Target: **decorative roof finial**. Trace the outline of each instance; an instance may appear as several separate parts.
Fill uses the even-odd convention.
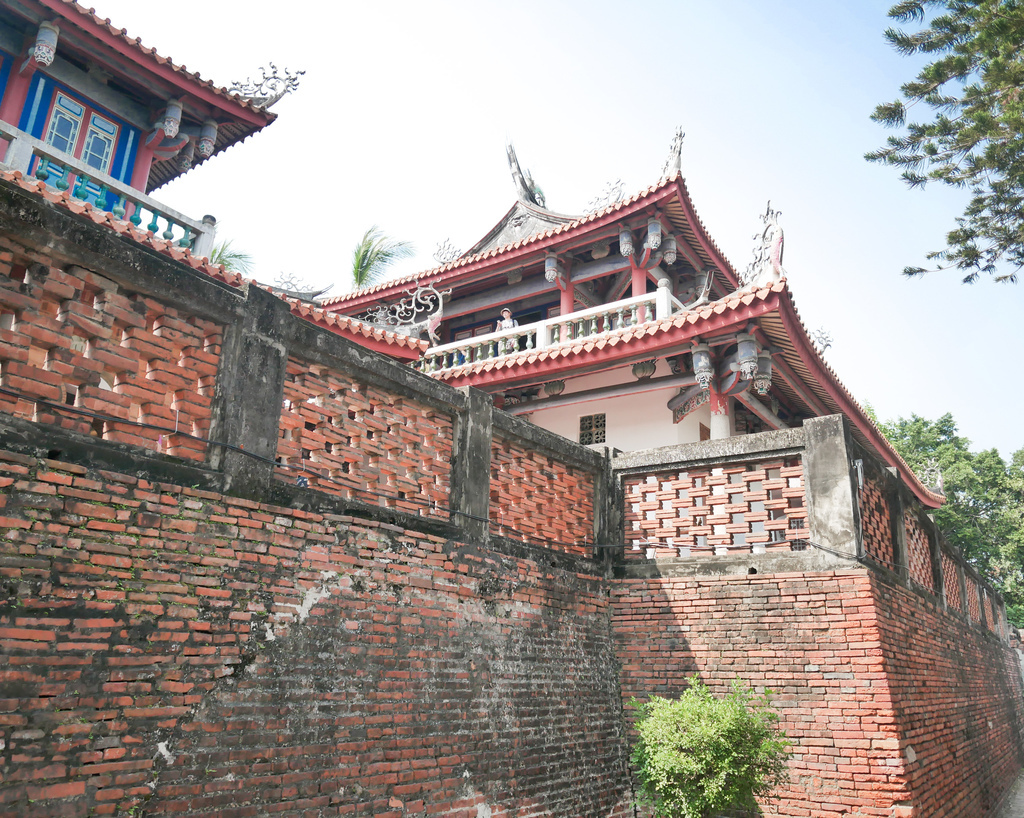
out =
[[[449,264],[461,256],[461,251],[452,245],[449,238],[445,238],[444,241],[437,244],[437,249],[432,257],[441,265]]]
[[[782,265],[784,235],[778,220],[782,212],[773,210],[769,200],[765,214],[760,217],[765,225],[761,232],[752,236],[755,241],[754,259],[740,275],[742,286],[759,287],[775,283],[787,275]]]
[[[269,62],[269,70],[265,67],[261,67],[262,77],[259,81],[254,83],[249,77],[244,82],[235,82],[229,88],[229,93],[237,94],[248,100],[256,107],[263,110],[268,109],[298,87],[300,78],[306,72],[301,70],[294,73],[289,72],[286,68],[280,75],[275,63]]]
[[[529,171],[523,172],[518,161],[513,145],[509,143],[506,147],[509,165],[517,190],[517,194],[519,201],[535,205],[542,208],[546,207],[544,194],[539,186],[534,181]]]
[[[681,172],[681,157],[682,147],[685,135],[681,127],[677,127],[675,134],[671,143],[668,156],[663,166],[661,176],[662,179],[669,178]]]
[[[613,182],[607,182],[602,193],[592,198],[585,208],[585,213],[593,213],[607,208],[621,201],[624,195],[624,187],[621,179],[617,179]]]

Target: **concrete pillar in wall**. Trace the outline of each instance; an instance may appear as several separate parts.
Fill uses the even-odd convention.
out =
[[[228,491],[260,497],[273,478],[288,353],[279,339],[286,335],[282,328],[292,319],[289,305],[259,288],[250,286],[243,314],[225,328],[214,399],[211,408],[210,439],[227,446],[209,445],[208,464],[224,474]]]
[[[489,538],[489,514],[493,400],[490,395],[470,387],[461,387],[461,391],[467,396],[468,410],[456,416],[456,426],[452,464],[451,506],[453,511],[453,522],[464,530],[469,541],[485,544]]]
[[[863,555],[859,508],[856,494],[858,487],[856,467],[852,461],[848,425],[842,414],[804,420],[803,426],[805,434],[805,450],[803,459],[805,490],[808,513],[809,536],[811,541],[826,548],[857,558]]]

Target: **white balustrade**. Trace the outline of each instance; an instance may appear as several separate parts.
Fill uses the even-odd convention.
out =
[[[417,365],[420,370],[429,373],[496,358],[513,353],[535,349],[544,349],[618,330],[649,321],[665,318],[684,309],[684,305],[670,293],[666,283],[655,292],[630,298],[530,324],[490,333],[430,348]]]
[[[0,121],[0,151],[7,144],[0,166],[11,171],[21,171],[26,177],[30,175],[45,181],[52,176],[61,176],[57,189],[71,190],[73,197],[110,211],[118,220],[126,221],[186,248],[196,255],[209,256],[215,244],[215,220],[209,217],[196,221],[156,201],[144,193],[129,186],[5,122]],[[110,205],[111,193],[115,201]],[[70,171],[64,175],[63,168]]]

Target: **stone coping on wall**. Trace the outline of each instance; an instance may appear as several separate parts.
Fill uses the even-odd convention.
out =
[[[805,446],[805,434],[803,428],[793,428],[669,446],[616,454],[611,464],[615,474],[628,475],[655,470],[664,471],[679,467],[693,466],[724,465],[732,462],[755,459],[761,456],[782,456],[801,453]]]

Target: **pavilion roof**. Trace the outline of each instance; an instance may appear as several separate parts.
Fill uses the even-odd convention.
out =
[[[665,214],[680,244],[680,256],[687,257],[683,242],[702,267],[713,267],[717,272],[717,279],[728,290],[735,289],[739,282],[735,269],[710,237],[695,211],[682,175],[677,173],[628,198],[597,211],[573,218],[548,212],[553,218],[569,220],[510,243],[465,255],[445,265],[328,299],[321,303],[328,309],[352,313],[383,301],[399,297],[412,287],[427,285],[447,287],[480,280],[494,274],[537,260],[543,253],[568,244],[583,243],[588,235],[606,231],[628,218],[656,208]],[[478,245],[487,245],[488,237],[500,234],[500,227],[516,210],[515,205]]]
[[[219,123],[214,155],[256,133],[275,119],[276,115],[255,105],[252,101],[232,93],[156,52],[153,48],[143,45],[140,38],[129,36],[126,30],[115,26],[75,0],[18,0],[18,3],[4,3],[4,12],[16,15],[31,25],[59,17],[60,35],[58,54],[63,51],[97,64],[117,78],[118,84],[133,92],[146,104],[151,100],[184,97],[185,114],[200,121],[211,117]],[[146,190],[150,192],[183,173],[174,159],[153,162]],[[206,160],[196,153],[194,166]]]

